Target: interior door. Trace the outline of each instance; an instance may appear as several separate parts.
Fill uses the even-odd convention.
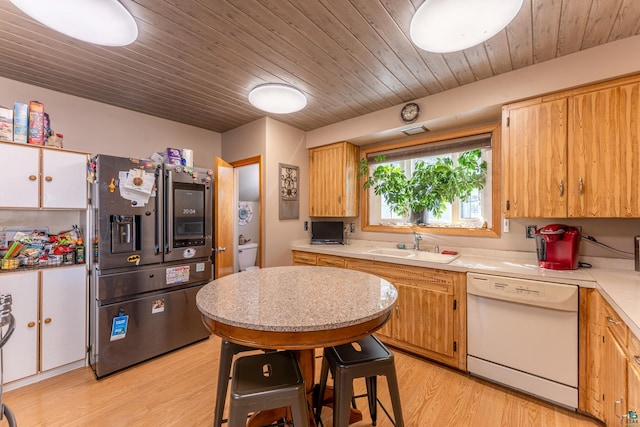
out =
[[[214,198],[215,220],[214,245],[214,278],[218,278],[234,273],[234,236],[234,171],[233,167],[220,158],[216,158],[214,178]]]

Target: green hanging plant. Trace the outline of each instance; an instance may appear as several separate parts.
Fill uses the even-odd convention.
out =
[[[436,218],[440,218],[445,211],[447,203],[451,203],[456,199],[467,201],[474,189],[483,189],[486,181],[487,164],[481,157],[481,149],[474,149],[462,153],[455,162],[449,158],[437,158],[433,164],[428,164],[422,161],[416,162],[412,176],[407,178],[403,169],[392,164],[378,165],[371,174],[367,158],[362,158],[359,163],[359,177],[366,176],[363,186],[364,189],[373,188],[375,194],[382,197],[394,213],[406,217],[411,213],[428,211],[433,214]],[[384,162],[386,156],[376,156],[375,162]]]

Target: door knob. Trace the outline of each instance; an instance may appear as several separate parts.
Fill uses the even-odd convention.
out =
[[[48,324],[52,322],[52,319],[51,318],[47,318],[43,321],[47,324]]]

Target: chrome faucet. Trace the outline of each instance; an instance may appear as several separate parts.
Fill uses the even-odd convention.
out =
[[[422,235],[419,234],[414,231],[413,234],[413,249],[419,251],[420,249],[420,241],[423,240],[423,239]]]

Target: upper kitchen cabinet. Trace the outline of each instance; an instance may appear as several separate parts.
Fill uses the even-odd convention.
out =
[[[7,159],[4,166],[0,171],[0,180],[3,184],[0,188],[0,208],[87,209],[87,154],[12,143],[0,143],[0,158]]]
[[[503,178],[502,182],[503,196],[503,212],[505,217],[565,217],[567,212],[566,200],[567,162],[567,98],[548,100],[537,98],[503,107]]]
[[[640,217],[640,195],[637,184],[640,180],[640,83],[621,84],[573,96],[570,100],[570,118],[568,154],[570,161],[568,165],[568,173],[569,185],[573,187],[568,200],[568,217],[596,217],[631,218]]]
[[[503,212],[505,217],[588,218],[640,218],[640,194],[637,190],[637,184],[640,180],[640,122],[637,115],[640,110],[640,76],[634,76],[503,106]]]
[[[347,142],[337,143],[310,149],[309,154],[310,185],[309,190],[309,215],[313,217],[353,217],[358,215],[358,201],[359,189],[358,172],[359,148]]]

